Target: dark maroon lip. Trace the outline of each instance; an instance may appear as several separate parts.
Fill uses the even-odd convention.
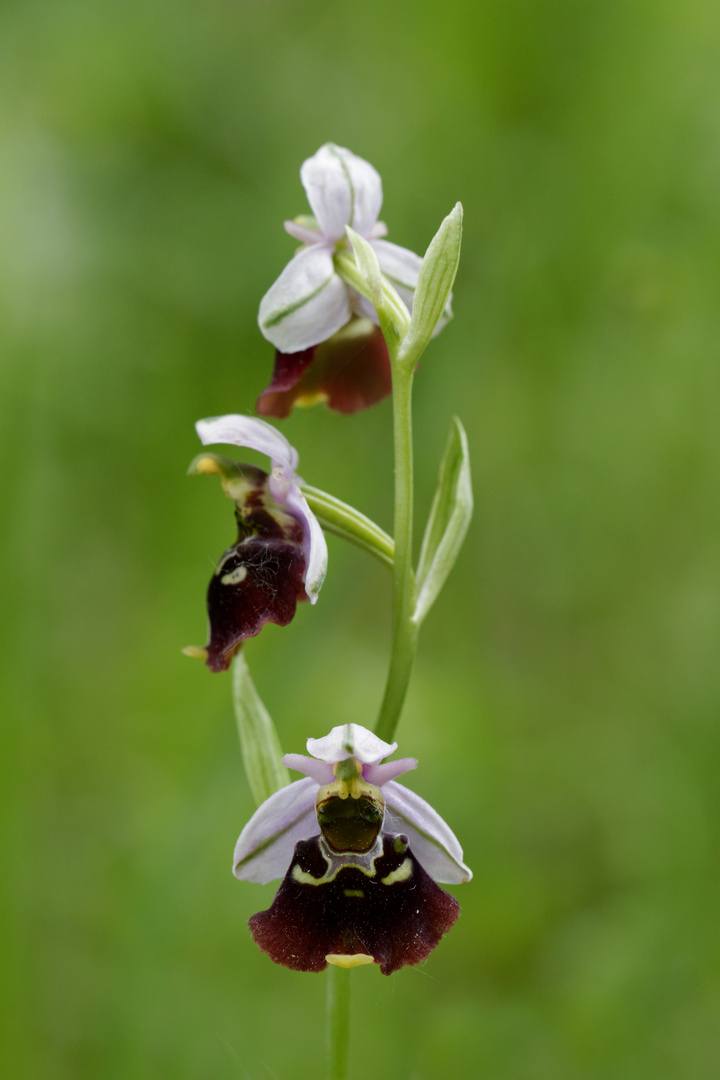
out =
[[[269,910],[252,915],[249,924],[254,941],[274,962],[299,971],[318,972],[327,967],[327,955],[370,955],[384,975],[425,960],[458,918],[460,911],[457,900],[438,886],[420,865],[408,846],[406,837],[384,833],[377,853],[362,866],[362,858],[347,852],[328,859],[319,836],[297,843],[292,862]]]
[[[334,411],[347,415],[371,406],[388,396],[392,389],[391,366],[386,344],[380,329],[368,323],[368,332],[360,335],[347,334],[344,329],[327,341],[296,353],[276,352],[272,380],[257,400],[258,415],[286,418],[296,405],[324,402]]]

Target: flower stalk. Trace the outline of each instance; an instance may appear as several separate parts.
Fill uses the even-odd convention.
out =
[[[351,970],[331,965],[327,969],[326,998],[328,1065],[329,1080],[347,1080],[349,1055]]]
[[[394,558],[394,543],[392,538],[370,519],[351,506],[332,495],[309,485],[301,484],[301,490],[308,504],[325,531],[352,543],[378,558],[383,564],[392,569]]]
[[[375,730],[382,740],[391,741],[398,723],[408,688],[417,647],[418,627],[412,618],[415,605],[415,583],[413,569],[413,527],[414,483],[412,431],[412,388],[414,371],[400,366],[397,361],[397,343],[387,339],[393,367],[393,404],[395,480],[393,594],[391,654],[384,696]]]

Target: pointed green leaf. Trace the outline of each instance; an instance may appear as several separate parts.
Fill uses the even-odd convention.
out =
[[[417,600],[413,618],[417,625],[422,622],[444,584],[457,558],[468,528],[473,509],[473,500],[467,437],[459,418],[454,418],[440,470],[438,485],[424,535],[417,574]]]
[[[375,251],[370,243],[354,231],[350,226],[346,226],[346,234],[352,245],[354,260],[350,260],[347,255],[340,253],[335,256],[335,266],[337,271],[350,287],[354,288],[373,304],[377,312],[381,327],[387,340],[389,333],[392,340],[401,340],[407,331],[410,321],[409,312],[391,282],[381,272]]]
[[[448,305],[459,262],[462,235],[463,213],[462,205],[458,203],[444,220],[430,244],[422,261],[417,285],[414,296],[409,329],[400,349],[399,360],[407,366],[414,367],[429,342],[437,324]]]
[[[290,783],[290,774],[282,762],[282,750],[273,722],[253,684],[244,655],[240,651],[233,660],[233,699],[245,770],[252,793],[258,805],[280,788]]]

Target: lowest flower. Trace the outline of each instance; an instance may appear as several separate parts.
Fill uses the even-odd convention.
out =
[[[381,763],[398,745],[386,743],[364,727],[352,724],[333,728],[327,736],[306,742],[311,757],[289,754],[282,759],[287,766],[307,776],[279,790],[261,805],[240,834],[234,856],[234,875],[242,880],[266,882],[285,875],[271,908],[250,918],[252,938],[275,962],[296,970],[319,972],[329,964],[347,967],[376,963],[384,975],[425,959],[459,917],[459,904],[435,882],[458,883],[469,881],[472,875],[464,863],[462,850],[451,829],[428,803],[394,778],[418,765],[413,758]]]

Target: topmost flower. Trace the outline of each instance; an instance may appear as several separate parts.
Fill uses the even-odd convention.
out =
[[[344,148],[328,143],[301,165],[300,176],[313,214],[285,222],[285,230],[303,245],[261,301],[258,319],[261,332],[277,349],[273,379],[258,401],[259,414],[286,417],[295,404],[305,405],[323,401],[339,412],[350,413],[379,401],[391,392],[391,375],[388,354],[373,305],[347,284],[338,272],[335,257],[347,248],[346,225],[372,244],[382,272],[410,310],[421,264],[419,255],[383,239],[388,229],[378,218],[383,199],[381,178],[373,166]],[[448,305],[438,329],[452,316]]]

